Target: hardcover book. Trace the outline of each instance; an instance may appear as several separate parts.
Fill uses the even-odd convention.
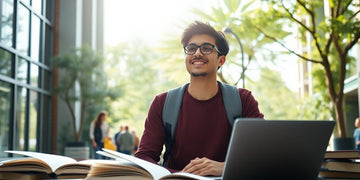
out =
[[[30,176],[28,177],[36,176],[36,177],[45,175],[50,178],[85,178],[90,170],[91,165],[97,162],[108,163],[113,162],[109,160],[97,160],[93,159],[78,161],[69,157],[44,153],[23,151],[6,151],[4,152],[20,155],[27,156],[27,157],[8,160],[2,161],[0,163],[0,177],[5,176],[4,174],[8,173],[8,175],[17,175],[13,173],[17,173],[20,176]]]
[[[355,150],[338,150],[336,151],[326,151],[325,156],[324,154],[324,159],[358,159],[359,157],[359,151]]]

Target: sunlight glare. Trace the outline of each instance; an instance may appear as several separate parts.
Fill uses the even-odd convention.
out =
[[[147,42],[158,42],[159,40],[164,34],[172,32],[177,32],[181,33],[182,29],[177,29],[179,24],[190,19],[196,20],[196,17],[191,16],[191,8],[200,7],[209,12],[211,6],[218,1],[214,0],[199,0],[195,1],[185,0],[133,0],[129,1],[117,0],[105,0],[105,42],[106,46],[112,46],[122,42],[126,42],[135,39],[141,39]]]

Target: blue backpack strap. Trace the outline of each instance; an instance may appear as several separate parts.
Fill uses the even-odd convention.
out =
[[[220,86],[222,92],[223,100],[227,116],[228,119],[231,126],[232,127],[235,120],[237,118],[242,116],[242,104],[238,88],[234,86],[228,84],[222,83],[219,80],[218,83]]]
[[[185,84],[184,86],[169,90],[166,97],[165,103],[163,109],[162,118],[165,129],[166,136],[166,140],[165,144],[166,148],[164,156],[164,165],[166,168],[167,164],[167,158],[171,151],[172,146],[174,138],[174,135],[178,117],[179,112],[182,102],[184,92],[188,84]]]

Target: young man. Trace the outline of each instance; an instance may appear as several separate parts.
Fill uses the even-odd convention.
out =
[[[124,131],[118,136],[116,140],[120,147],[120,152],[124,153],[125,154],[131,155],[132,154],[132,150],[134,146],[134,137],[132,133],[130,133],[128,124],[124,126]]]
[[[167,167],[171,172],[182,171],[200,175],[204,175],[221,176],[224,168],[224,163],[231,134],[232,127],[228,121],[222,97],[222,93],[217,81],[217,70],[225,63],[227,54],[229,50],[228,44],[222,32],[217,32],[214,28],[207,24],[196,21],[185,30],[181,42],[183,45],[186,56],[185,61],[186,68],[190,75],[190,82],[185,90],[181,107],[179,113],[173,142],[172,149],[167,159]],[[162,150],[166,140],[166,134],[163,123],[162,114],[167,92],[156,96],[151,105],[145,123],[145,128],[136,157],[155,163],[159,161]],[[263,114],[259,111],[257,102],[249,91],[245,89],[238,89],[242,105],[242,117],[246,117],[263,118]]]

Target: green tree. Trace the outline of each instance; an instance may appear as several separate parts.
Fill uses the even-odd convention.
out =
[[[261,71],[259,80],[255,81],[250,81],[248,84],[255,97],[256,97],[259,104],[259,107],[261,111],[265,116],[266,119],[288,119],[290,118],[295,119],[299,116],[299,112],[297,108],[297,94],[293,92],[285,86],[285,84],[281,78],[280,73],[275,71],[268,68],[261,68],[260,71]],[[281,93],[281,95],[277,94]]]
[[[331,103],[329,101],[327,96],[323,96],[321,93],[317,93],[310,97],[310,96],[305,97],[300,101],[298,105],[299,113],[299,119],[305,119],[318,120],[331,119],[332,115]],[[328,99],[323,99],[326,98]]]
[[[75,49],[69,53],[57,56],[52,59],[52,63],[53,67],[59,69],[62,75],[59,77],[59,81],[56,88],[54,89],[54,93],[64,100],[70,112],[72,119],[72,126],[74,141],[78,143],[81,139],[82,128],[85,123],[86,111],[88,107],[105,103],[107,98],[116,99],[120,94],[112,90],[107,88],[107,79],[103,69],[104,58],[100,53],[93,50],[88,46],[83,46],[83,47]],[[80,103],[80,125],[77,129],[76,124],[77,121],[75,116],[74,103],[78,102]],[[78,91],[76,88],[78,86]]]
[[[267,19],[260,16],[253,16],[257,13],[262,10],[254,8],[256,0],[251,1],[231,0],[225,0],[223,1],[219,1],[219,7],[213,7],[211,12],[208,14],[199,9],[194,9],[194,13],[201,17],[203,19],[211,24],[217,29],[221,29],[228,27],[239,37],[244,51],[244,64],[241,63],[242,55],[241,50],[239,47],[239,43],[235,40],[235,36],[231,34],[227,35],[231,50],[227,57],[227,62],[218,72],[219,78],[224,82],[237,85],[242,78],[247,78],[241,76],[241,73],[245,75],[252,62],[256,61],[261,62],[262,58],[266,61],[272,61],[278,52],[274,52],[273,49],[266,49],[274,42],[264,37],[260,31],[252,31],[253,28],[252,23],[254,21],[262,24],[263,27],[273,32],[277,32],[279,37],[286,37],[290,33],[288,32],[280,30],[284,27],[284,23],[280,21],[274,21],[272,22]],[[241,69],[243,65],[245,69]]]
[[[210,13],[206,12],[199,8],[193,10],[194,16],[198,16],[203,21],[210,23],[216,29],[220,30],[225,27],[229,27],[238,35],[242,42],[245,56],[245,71],[250,70],[250,64],[256,65],[256,69],[267,66],[267,62],[271,62],[276,63],[275,58],[280,53],[274,51],[272,47],[273,41],[267,38],[260,31],[255,31],[251,21],[255,21],[260,23],[265,27],[273,32],[278,32],[279,37],[285,37],[291,33],[280,30],[285,26],[283,22],[279,21],[275,23],[271,22],[266,18],[254,16],[257,12],[261,12],[261,10],[254,8],[254,1],[247,2],[238,0],[225,0],[219,2],[217,7],[213,7]],[[180,34],[168,36],[159,50],[163,55],[157,61],[160,68],[167,70],[166,75],[177,82],[185,83],[188,80],[186,71],[184,71],[184,53],[181,46],[180,39]],[[230,46],[230,51],[227,57],[227,62],[219,69],[218,76],[221,81],[231,84],[237,85],[241,77],[242,72],[241,55],[239,45],[234,36],[228,34],[227,38]],[[282,108],[283,106],[278,107],[277,103],[273,103],[266,100],[267,97],[273,97],[274,92],[262,90],[260,87],[263,82],[259,83],[254,83],[250,74],[247,78],[251,90],[255,89],[254,93],[257,99],[262,99],[261,104],[265,109],[265,117],[272,117],[276,119],[281,118],[286,118],[285,116],[295,117],[296,108],[294,108],[294,114],[290,113],[286,113],[287,109]],[[276,90],[280,90],[288,91],[283,82],[278,79],[280,83],[277,83]],[[290,95],[290,99],[294,99],[293,94],[289,92],[281,92],[285,99]],[[283,114],[277,118],[278,113],[269,109],[276,109]],[[296,99],[288,102],[293,103],[290,107],[296,107]],[[274,73],[269,70],[263,73]],[[259,97],[258,96],[257,90],[261,90]],[[269,85],[266,89],[275,86]],[[265,81],[270,79],[262,78]],[[187,25],[192,22],[186,22]],[[263,77],[267,76],[262,73]],[[279,94],[279,92],[274,94]]]
[[[161,65],[154,61],[159,57],[159,54],[153,49],[140,40],[134,40],[127,43],[123,43],[113,47],[109,47],[107,53],[108,56],[105,67],[107,75],[108,75],[110,84],[123,87],[123,96],[116,101],[112,102],[111,105],[114,112],[113,116],[114,122],[122,121],[135,126],[139,126],[143,127],[143,122],[146,118],[149,106],[156,94],[166,91],[174,86],[174,83],[168,81],[166,78],[162,77],[163,71],[154,67]]]
[[[163,76],[164,76],[171,81],[175,82],[177,84],[183,84],[188,81],[188,77],[189,77],[187,72],[185,69],[185,64],[184,60],[185,56],[182,45],[180,42],[181,35],[179,34],[168,34],[163,40],[161,45],[160,45],[155,49],[159,54],[154,63],[158,65],[154,67],[154,68],[163,72]]]
[[[227,0],[223,1],[218,1],[218,6],[212,8],[211,12],[205,12],[200,8],[193,9],[193,16],[205,22],[208,22],[218,30],[221,30],[225,27],[230,27],[234,33],[238,35],[243,45],[245,59],[244,64],[244,71],[248,70],[251,63],[256,60],[260,60],[266,57],[265,59],[271,61],[275,58],[275,54],[272,49],[268,49],[267,53],[263,53],[272,41],[264,37],[261,32],[252,31],[253,27],[251,21],[256,21],[261,22],[268,28],[275,32],[279,31],[279,37],[285,37],[290,33],[279,30],[283,27],[282,22],[276,22],[276,24],[267,21],[269,20],[253,17],[255,9],[253,7],[255,1]],[[173,80],[180,84],[185,82],[189,79],[186,71],[184,71],[184,54],[182,46],[180,42],[181,34],[168,34],[162,45],[157,50],[163,54],[156,60],[160,64],[157,68],[165,69],[165,75],[171,80]],[[238,42],[235,40],[235,36],[228,35],[227,38],[231,49],[227,57],[227,62],[219,69],[218,74],[219,79],[224,82],[236,85],[238,84],[241,78],[242,70],[241,54]],[[178,27],[184,27],[193,22],[182,22]]]
[[[346,76],[346,72],[349,64],[353,59],[349,54],[350,51],[359,40],[360,36],[360,20],[356,17],[360,12],[359,8],[360,6],[359,1],[351,0],[336,1],[332,0],[322,1],[317,0],[315,1],[295,0],[291,1],[279,0],[262,0],[268,3],[266,14],[267,17],[277,17],[276,21],[287,21],[292,24],[294,23],[298,25],[300,35],[304,40],[307,33],[311,38],[311,52],[305,54],[296,51],[287,47],[275,33],[266,30],[259,24],[254,23],[254,26],[267,37],[280,44],[290,52],[297,56],[301,59],[307,61],[320,65],[322,72],[322,76],[324,79],[330,100],[332,102],[335,112],[335,117],[337,124],[338,137],[346,137],[345,120],[343,103],[344,99],[344,81]],[[326,16],[322,10],[324,8],[328,10]]]

